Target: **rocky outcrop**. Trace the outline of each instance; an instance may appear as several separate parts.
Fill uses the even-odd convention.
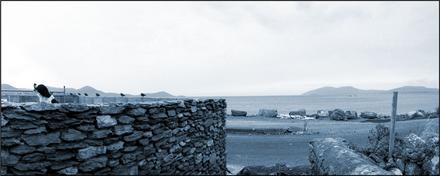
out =
[[[277,117],[278,113],[276,109],[260,109],[258,113],[258,116],[269,117]]]
[[[391,175],[392,173],[385,170],[381,168],[374,163],[369,160],[362,154],[357,152],[349,147],[349,145],[345,139],[339,138],[323,138],[319,139],[315,139],[310,142],[310,152],[309,159],[312,169],[312,174],[319,175]]]
[[[360,117],[363,118],[372,119],[376,119],[378,117],[377,113],[373,112],[369,112],[368,111],[364,112],[361,112]]]
[[[329,114],[330,119],[335,120],[347,120],[347,118],[344,111],[340,109],[336,109],[332,111],[331,110],[330,116]]]
[[[247,114],[247,112],[246,111],[234,110],[232,108],[231,113],[231,115],[234,116],[246,116]]]
[[[308,165],[289,167],[284,164],[279,163],[274,166],[266,167],[268,166],[247,166],[245,167],[236,174],[238,175],[310,175],[310,169]]]
[[[439,148],[438,125],[437,126],[431,122],[426,125],[424,130],[420,136],[412,133],[404,137],[396,134],[394,151],[392,157],[396,168],[406,175],[439,175],[438,164],[438,152]],[[369,137],[369,147],[363,152],[376,163],[385,169],[387,161],[389,161],[388,155],[389,139],[389,129],[382,125],[377,125],[374,129],[370,131]]]
[[[16,175],[35,175],[58,174],[73,175],[80,174],[103,175],[128,175],[165,174],[169,175],[182,174],[196,175],[201,174],[206,175],[210,174],[219,175],[226,174],[225,131],[225,116],[226,102],[222,100],[198,100],[187,99],[183,100],[137,104],[87,105],[81,104],[42,104],[38,103],[24,104],[2,104],[1,153],[1,175],[9,174]]]
[[[289,112],[289,116],[294,116],[295,115],[302,116],[306,116],[306,110],[305,109],[301,109],[296,111],[291,111]]]

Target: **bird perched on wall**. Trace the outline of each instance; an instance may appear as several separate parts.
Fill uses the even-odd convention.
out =
[[[120,94],[123,98],[125,95],[126,94],[120,93]]]
[[[101,95],[98,93],[96,93],[96,96],[99,97]]]
[[[86,93],[84,93],[84,96],[88,96],[88,94]]]
[[[71,93],[69,94],[72,96],[75,94]]]
[[[34,92],[36,92],[38,97],[39,97],[39,102],[54,103],[58,103],[58,101],[54,98],[53,94],[51,94],[46,86],[42,84],[37,85],[35,82],[33,86],[34,88]]]
[[[139,94],[143,97],[147,96],[143,93]]]
[[[80,96],[81,96],[81,93],[76,93]]]

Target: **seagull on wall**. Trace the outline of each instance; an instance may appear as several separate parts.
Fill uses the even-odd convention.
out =
[[[81,96],[81,93],[76,93],[80,96]]]
[[[88,94],[86,93],[84,93],[84,96],[88,96]]]
[[[96,93],[96,96],[99,97],[101,95],[98,93]]]
[[[34,92],[36,92],[38,97],[39,97],[39,102],[54,103],[58,103],[58,101],[54,98],[53,94],[51,94],[46,86],[42,84],[37,85],[35,82],[33,86],[34,88]]]
[[[120,94],[123,98],[125,95],[126,94],[120,93]]]

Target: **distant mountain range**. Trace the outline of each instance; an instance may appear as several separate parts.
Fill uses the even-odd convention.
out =
[[[100,94],[100,96],[120,96],[120,93],[106,92],[99,90],[96,89],[90,86],[84,86],[84,87],[77,89],[71,88],[67,88],[66,86],[66,94],[72,93],[76,94],[80,92],[83,96],[85,92],[86,93],[90,96],[96,96],[96,93]],[[145,97],[156,98],[171,98],[184,97],[182,96],[175,96],[167,92],[163,91],[158,91],[160,92],[150,93],[143,93],[147,96]],[[17,88],[12,86],[8,84],[1,84],[1,89],[4,90],[32,90],[34,89],[24,88]],[[60,88],[48,86],[49,91],[57,91],[62,92],[64,88]],[[140,93],[137,95],[128,94],[124,93],[127,96],[140,96]]]
[[[348,95],[367,94],[388,93],[395,91],[397,91],[400,93],[432,93],[439,92],[439,89],[433,88],[429,88],[421,86],[406,86],[392,89],[388,90],[368,90],[358,89],[354,87],[350,86],[346,86],[342,87],[324,87],[316,89],[304,93],[301,95]]]

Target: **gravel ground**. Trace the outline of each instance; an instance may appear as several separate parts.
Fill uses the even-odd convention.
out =
[[[367,146],[368,142],[368,131],[379,123],[363,122],[360,118],[359,120],[349,121],[315,120],[309,120],[307,126],[310,131],[319,132],[318,134],[298,135],[272,135],[244,134],[228,133],[226,150],[227,152],[227,164],[230,171],[234,174],[241,170],[244,166],[259,165],[271,166],[277,163],[284,163],[290,166],[308,165],[308,143],[312,138],[335,137],[342,137],[347,139],[351,142],[361,147]],[[263,129],[267,128],[272,129],[277,128],[282,129],[286,129],[290,127],[303,128],[304,124],[304,120],[278,119],[259,117],[227,117],[226,128],[231,129]],[[417,133],[421,131],[428,122],[427,118],[418,120],[402,121],[396,122],[396,132],[403,135],[413,132]],[[436,119],[431,119],[431,123],[436,123],[438,129],[438,118]],[[388,126],[389,122],[384,124]]]

